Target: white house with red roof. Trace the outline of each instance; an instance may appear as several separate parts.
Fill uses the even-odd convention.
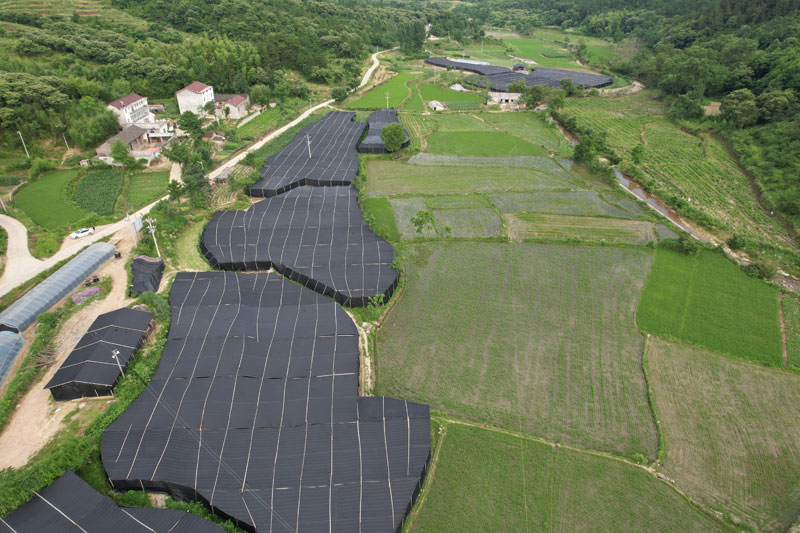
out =
[[[178,103],[180,113],[182,114],[187,111],[200,115],[205,114],[204,106],[209,102],[215,102],[213,87],[198,81],[195,81],[175,93]]]
[[[221,118],[238,119],[244,117],[248,114],[248,108],[250,103],[249,96],[245,94],[216,94],[215,97],[217,111],[216,114]]]
[[[107,104],[107,108],[116,114],[120,125],[125,127],[138,122],[150,122],[155,119],[149,109],[147,98],[134,93],[131,93],[123,97],[112,101]]]

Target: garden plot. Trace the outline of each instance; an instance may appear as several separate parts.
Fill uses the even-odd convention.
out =
[[[700,349],[671,343],[650,337],[646,354],[649,378],[666,445],[662,471],[691,497],[757,530],[785,531],[795,522],[800,509],[800,419],[800,375],[738,361]]]
[[[410,529],[422,531],[561,531],[566,532],[604,530],[613,531],[724,531],[693,507],[675,491],[643,470],[612,459],[594,456],[502,433],[455,423],[448,423],[434,474],[417,514],[410,521]]]
[[[398,231],[403,239],[411,239],[419,237],[436,237],[436,230],[428,224],[419,233],[416,227],[411,223],[411,219],[416,216],[418,212],[427,210],[427,206],[424,198],[417,197],[415,198],[391,198],[389,201],[393,211]]]
[[[485,208],[469,208],[465,209],[434,209],[433,213],[438,237],[461,237],[465,238],[484,237],[499,237],[502,233],[503,221],[493,209]]]
[[[613,203],[606,201],[605,197],[594,191],[579,191],[561,192],[506,193],[495,193],[489,195],[492,201],[501,213],[533,212],[566,215],[584,215],[609,216],[634,219],[644,215],[634,202],[635,211],[628,211]]]
[[[614,218],[571,215],[557,215],[532,212],[519,212],[504,215],[507,225],[507,232],[512,240],[539,239],[550,239],[559,240],[576,239],[584,241],[635,244],[643,244],[657,239],[654,229],[654,224],[650,222]]]
[[[763,282],[746,276],[739,267],[720,254],[704,251],[695,258],[659,248],[656,252],[652,270],[648,277],[637,312],[637,325],[645,332],[700,346],[724,354],[773,366],[783,366],[782,351],[778,312],[778,291]]]
[[[631,455],[639,453],[653,458],[656,448],[656,433],[648,405],[641,360],[643,340],[634,325],[634,308],[651,262],[652,253],[645,249],[509,243],[446,242],[416,245],[411,248],[407,270],[408,289],[377,334],[379,392],[422,401],[447,414],[586,447]]]

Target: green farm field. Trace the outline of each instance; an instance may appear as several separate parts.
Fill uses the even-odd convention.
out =
[[[253,139],[258,137],[262,134],[266,132],[268,128],[275,125],[280,119],[280,110],[277,108],[272,108],[262,112],[261,114],[252,119],[236,130],[237,135],[244,139]]]
[[[160,171],[158,172],[144,172],[135,174],[130,176],[128,190],[126,196],[126,207],[136,210],[166,195],[169,178],[169,171]]]
[[[654,457],[657,443],[653,419],[650,413],[641,361],[643,340],[633,321],[636,302],[653,255],[647,249],[506,243],[444,241],[438,244],[413,244],[407,271],[407,293],[397,304],[377,334],[379,394],[416,400],[451,415],[576,445],[623,454]]]
[[[781,338],[778,313],[778,292],[761,281],[749,277],[722,255],[711,252],[701,252],[696,258],[670,251],[659,249],[643,291],[636,317],[638,326],[645,332],[700,346],[720,353],[773,366],[783,366]]]
[[[122,191],[124,178],[122,170],[114,169],[90,170],[76,185],[72,199],[84,210],[104,216],[113,214],[117,199]]]
[[[440,131],[428,137],[427,152],[435,154],[468,155],[482,156],[487,155],[547,155],[547,151],[539,146],[507,133],[492,131],[471,132],[463,131]]]
[[[619,218],[574,215],[546,214],[538,212],[520,212],[506,215],[509,236],[514,240],[537,239],[552,239],[556,240],[577,239],[585,241],[634,244],[642,244],[657,239],[654,229],[654,224],[646,221],[637,221]]]
[[[517,113],[492,113],[486,112],[475,115],[489,127],[496,130],[511,134],[550,150],[557,150],[564,141],[556,126],[547,124],[541,115],[531,111],[524,111]]]
[[[416,512],[410,520],[408,529],[412,531],[597,531],[722,531],[715,523],[694,508],[674,490],[642,469],[616,460],[556,447],[518,436],[445,421],[446,431],[440,441],[441,449],[438,462]]]
[[[389,95],[388,107],[393,108],[400,106],[405,99],[409,97],[410,90],[406,83],[414,79],[420,75],[408,72],[400,72],[386,82],[373,88],[354,101],[348,103],[346,107],[352,109],[381,109],[387,107],[386,94],[388,91]]]
[[[78,175],[78,170],[63,170],[45,174],[35,181],[29,183],[16,194],[14,199],[15,205],[21,209],[38,225],[48,229],[53,229],[73,223],[87,216],[87,212],[68,202],[64,202],[63,193],[65,185]]]
[[[792,297],[784,296],[781,300],[787,345],[787,353],[788,365],[800,370],[800,302]]]
[[[800,512],[800,441],[796,438],[800,430],[800,375],[735,360],[697,348],[672,343],[652,337],[648,340],[646,357],[649,377],[666,445],[662,471],[691,497],[757,530],[766,531],[787,531]]]
[[[760,241],[766,239],[774,244],[786,245],[788,241],[785,230],[760,207],[751,189],[750,181],[723,144],[711,135],[692,135],[671,122],[664,114],[666,110],[663,104],[653,98],[651,93],[644,91],[635,95],[615,97],[570,99],[561,112],[564,117],[574,117],[580,125],[608,133],[608,144],[626,158],[630,158],[630,151],[642,142],[645,146],[644,156],[640,167],[654,182],[656,193],[667,199],[676,198],[702,211],[714,220],[722,231],[728,234],[734,232],[757,237]]]
[[[365,199],[363,207],[365,218],[374,232],[379,236],[391,242],[398,242],[401,238],[395,219],[395,215],[389,202],[386,198],[374,197]]]

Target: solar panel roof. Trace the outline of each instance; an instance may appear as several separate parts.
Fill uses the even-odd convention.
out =
[[[357,191],[351,187],[337,186],[333,187],[300,187],[283,194],[260,201],[245,211],[222,211],[215,214],[205,229],[201,241],[201,249],[213,267],[225,270],[266,270],[273,267],[280,273],[348,306],[365,306],[370,297],[382,294],[388,299],[396,286],[399,274],[391,266],[394,256],[393,246],[373,233],[363,219],[357,200]]]
[[[158,532],[187,533],[223,533],[221,527],[199,517],[179,510],[165,509],[120,507],[106,497],[97,492],[73,472],[68,472],[39,492],[34,492],[30,501],[0,520],[0,531],[19,533],[65,532],[109,533]]]
[[[259,197],[268,197],[280,194],[300,185],[349,185],[358,173],[358,160],[355,148],[367,126],[365,122],[354,122],[355,112],[331,112],[320,120],[302,129],[288,145],[277,153],[269,157],[261,171],[263,178],[247,190],[249,195]]]
[[[159,368],[141,395],[103,434],[101,448],[102,461],[114,488],[160,490],[206,501],[221,515],[233,518],[240,526],[259,531],[285,530],[394,531],[401,526],[420,487],[430,457],[430,420],[428,406],[390,398],[358,397],[359,340],[353,321],[335,302],[271,273],[198,272],[177,274],[170,295],[172,321]]]

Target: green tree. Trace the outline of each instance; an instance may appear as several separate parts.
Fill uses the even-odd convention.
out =
[[[645,149],[644,145],[640,143],[635,146],[631,151],[631,155],[632,159],[635,164],[641,164],[642,160],[645,153]]]
[[[758,117],[758,110],[754,94],[748,89],[738,89],[728,94],[722,99],[720,108],[722,115],[740,129],[748,125],[755,123]]]
[[[346,99],[348,95],[348,90],[344,87],[335,87],[331,92],[331,97],[335,99],[338,103]]]
[[[178,124],[180,128],[188,133],[193,137],[200,137],[202,134],[202,120],[196,115],[190,111],[186,111],[179,117]]]
[[[123,170],[134,165],[135,161],[134,158],[129,155],[128,147],[121,141],[118,138],[111,147],[111,157],[116,161],[122,164]]]
[[[763,122],[769,122],[784,119],[793,114],[796,108],[796,97],[789,91],[768,91],[759,95],[756,100],[760,118]]]
[[[405,133],[401,124],[397,123],[392,123],[382,128],[381,133],[381,138],[387,151],[388,152],[392,153],[400,150],[405,139]]]
[[[564,91],[567,97],[572,96],[577,92],[576,88],[572,80],[573,79],[565,78],[560,80],[560,86]]]
[[[415,216],[411,218],[411,223],[416,227],[416,232],[421,234],[428,225],[433,229],[434,219],[432,212],[428,210],[419,210]]]

